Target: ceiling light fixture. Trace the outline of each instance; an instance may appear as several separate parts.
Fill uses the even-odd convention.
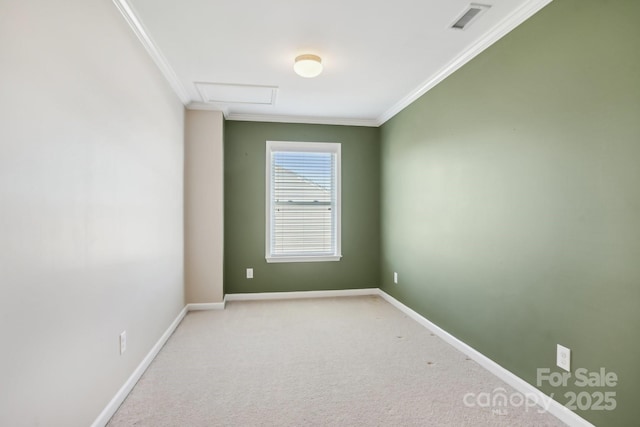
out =
[[[310,54],[305,54],[297,56],[295,59],[294,70],[300,77],[311,78],[318,76],[323,70],[322,61],[320,57],[316,55]]]

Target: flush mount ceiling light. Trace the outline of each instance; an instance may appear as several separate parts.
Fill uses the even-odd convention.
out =
[[[322,72],[323,68],[321,60],[319,56],[311,54],[305,54],[297,56],[295,59],[294,70],[300,77],[311,78],[318,76]]]

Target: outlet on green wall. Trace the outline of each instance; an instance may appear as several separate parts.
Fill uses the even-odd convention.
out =
[[[444,81],[382,127],[382,288],[490,358],[564,404],[570,404],[571,393],[587,393],[577,407],[579,415],[596,424],[609,427],[637,425],[640,344],[638,340],[640,289],[640,59],[638,52],[640,1],[557,0]],[[556,344],[571,348],[573,377],[563,388],[538,380],[538,369],[561,370],[555,367]],[[620,379],[614,387],[581,387],[576,384],[576,368],[597,372],[603,367]],[[597,400],[599,392],[614,392],[617,408],[585,407],[584,402]],[[392,284],[393,270],[402,272],[401,284]]]
[[[380,162],[379,129],[361,127],[227,121],[225,125],[224,161],[224,208],[225,218],[224,279],[225,293],[268,292],[349,289],[379,287],[380,226],[379,215]],[[342,143],[342,260],[335,262],[281,263],[267,263],[265,259],[265,145],[267,140],[277,141],[328,142]],[[246,279],[246,268],[254,268],[253,279]]]

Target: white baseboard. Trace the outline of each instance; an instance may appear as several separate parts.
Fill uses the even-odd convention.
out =
[[[187,311],[192,311],[215,310],[224,310],[226,303],[226,297],[222,302],[214,303],[191,303],[186,305]]]
[[[187,304],[136,369],[93,423],[91,427],[103,427],[109,421],[166,342],[185,316],[188,311],[211,310],[219,310],[224,309],[227,301],[242,301],[341,297],[375,295],[379,296],[461,352],[468,356],[490,372],[523,394],[536,397],[535,401],[541,403],[550,413],[560,420],[573,427],[595,427],[595,426],[528,383],[473,348],[447,332],[385,292],[377,288],[319,291],[279,292],[232,294],[227,294],[221,303],[207,303]]]
[[[180,323],[188,311],[186,305],[142,361],[108,404],[92,424],[91,427],[101,427],[105,426],[120,406],[151,363],[172,334]]]
[[[480,365],[521,393],[526,396],[535,396],[534,401],[537,402],[551,414],[568,425],[574,427],[595,427],[592,424],[522,379],[447,332],[416,312],[382,290],[378,289],[378,295],[411,318],[421,324],[443,340],[458,350],[472,359]]]
[[[331,290],[319,291],[305,291],[283,292],[248,293],[230,294],[225,295],[225,301],[241,301],[264,300],[298,299],[309,298],[322,298],[337,297],[356,296],[379,295],[379,288],[367,288],[365,289]]]
[[[186,305],[142,361],[91,425],[91,427],[101,427],[105,426],[123,402],[164,345],[188,312],[192,311],[213,310],[225,310],[226,301],[289,299],[337,297],[344,296],[378,295],[379,290],[375,288],[368,289],[339,290],[329,291],[314,291],[290,292],[234,294],[227,294],[222,302],[214,303],[191,303]]]

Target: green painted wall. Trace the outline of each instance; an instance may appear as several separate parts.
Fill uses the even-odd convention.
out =
[[[379,213],[380,165],[379,128],[227,121],[225,125],[224,208],[225,221],[224,276],[225,293],[265,292],[344,289],[379,287],[380,231]],[[337,142],[342,144],[342,260],[338,262],[289,263],[265,263],[265,144],[266,140],[287,141]],[[254,279],[245,279],[245,270],[248,266],[254,268]]]
[[[616,411],[577,411],[597,426],[638,426],[640,370],[640,60],[640,1],[556,0],[540,12],[381,127],[382,186],[382,288],[507,369],[535,385],[537,368],[554,368],[557,342],[572,349],[572,367],[593,370],[603,367],[619,375],[617,388],[540,387],[564,404],[566,391],[616,391]],[[392,271],[399,271],[399,285],[392,283]]]

